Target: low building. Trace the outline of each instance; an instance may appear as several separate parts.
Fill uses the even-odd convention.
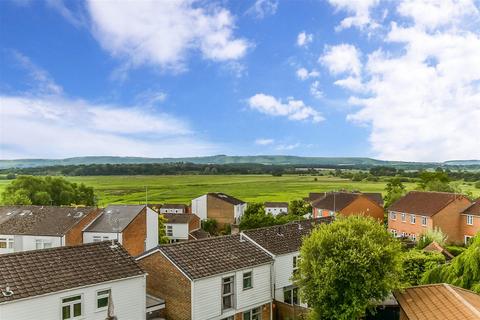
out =
[[[116,239],[132,256],[136,256],[158,245],[158,213],[145,205],[110,205],[102,210],[100,215],[87,226],[83,229],[83,242],[88,243]]]
[[[137,261],[149,275],[147,282],[147,292],[153,295],[165,300],[165,317],[170,320],[185,319],[201,320],[212,319],[271,319],[272,298],[271,293],[271,276],[272,258],[266,252],[238,234],[160,246],[137,257]]]
[[[431,284],[407,288],[402,291],[395,291],[394,295],[400,307],[400,320],[430,320],[434,319],[457,320],[476,320],[480,319],[480,295],[468,290],[447,284]]]
[[[97,243],[5,254],[0,259],[0,319],[5,320],[30,320],[71,319],[102,320],[106,319],[110,298],[114,308],[114,314],[119,319],[146,319],[146,295],[145,291],[146,277],[145,273],[123,247],[109,241]]]
[[[159,211],[161,214],[172,213],[188,213],[188,206],[184,204],[163,204],[162,206],[161,204]]]
[[[333,217],[324,217],[326,218],[313,219],[293,222],[283,225],[255,229],[243,231],[242,234],[245,238],[270,254],[274,260],[272,276],[274,280],[273,286],[275,303],[278,317],[285,319],[307,312],[306,304],[302,302],[299,296],[298,288],[293,284],[292,279],[293,274],[297,270],[300,257],[300,250],[302,243],[304,237],[310,234],[317,224],[333,222]]]
[[[275,216],[279,214],[288,214],[288,202],[265,202],[264,205],[265,211],[267,214],[271,214]]]
[[[384,213],[382,197],[380,193],[368,193],[346,192],[333,192],[325,193],[324,197],[319,197],[312,202],[312,210],[313,218],[332,216],[332,215],[339,214],[344,216],[357,215],[362,215],[369,216],[383,222],[384,220]]]
[[[199,216],[201,220],[211,219],[215,219],[220,227],[233,224],[238,224],[245,211],[247,205],[245,202],[234,197],[223,193],[208,193],[192,200],[191,210],[193,214]]]
[[[480,198],[464,210],[461,214],[461,232],[463,236],[464,242],[466,244],[468,244],[472,237],[480,233]]]
[[[101,210],[94,207],[71,207],[49,206],[0,206],[0,254],[55,247],[70,245],[78,245],[83,243],[82,236],[82,229],[89,223],[96,218]]]
[[[182,213],[165,213],[163,215],[167,221],[164,223],[166,232],[166,236],[170,239],[170,242],[175,242],[191,240],[194,238],[190,234],[196,230],[200,229],[200,218],[194,214]]]
[[[388,209],[388,230],[398,237],[408,237],[415,241],[428,230],[432,230],[438,228],[448,236],[448,241],[454,243],[463,243],[465,240],[462,230],[462,214],[471,204],[470,200],[466,197],[460,194],[440,192],[411,191],[391,205]]]

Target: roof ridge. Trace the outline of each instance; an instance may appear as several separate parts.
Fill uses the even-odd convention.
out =
[[[443,283],[443,286],[449,291],[464,305],[477,316],[479,316],[480,318],[480,311],[477,309],[468,301],[457,292],[456,291],[450,284]]]
[[[62,250],[63,251],[68,249],[77,248],[82,248],[87,246],[91,246],[103,244],[107,242],[111,242],[113,240],[107,240],[103,241],[87,243],[84,243],[80,245],[67,245],[63,246],[53,247],[42,249],[36,249],[7,253],[1,254],[2,259],[4,257],[15,255],[20,256],[34,254],[44,253],[50,251],[58,251]],[[116,244],[118,244],[118,240],[114,240]]]

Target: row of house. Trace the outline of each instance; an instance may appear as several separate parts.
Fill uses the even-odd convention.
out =
[[[0,260],[0,320],[100,319],[168,319],[223,320],[256,319],[297,319],[308,310],[306,304],[300,300],[298,289],[292,281],[292,277],[297,270],[302,240],[316,225],[333,221],[334,216],[289,223],[285,225],[250,230],[237,234],[158,246],[148,250],[134,259],[116,239],[74,246],[68,246],[4,254]],[[400,319],[424,320],[431,319],[480,319],[480,296],[470,291],[444,284],[427,285],[394,292],[394,305],[400,314]]]

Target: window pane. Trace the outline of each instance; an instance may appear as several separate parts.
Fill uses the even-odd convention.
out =
[[[51,248],[52,246],[52,244],[50,243],[44,243],[43,248]]]
[[[292,304],[292,294],[291,290],[285,290],[284,293],[284,302],[290,304]]]
[[[223,292],[224,294],[228,294],[231,293],[231,284],[229,283],[225,284],[223,286]]]
[[[0,248],[6,248],[7,247],[6,242],[2,242],[4,241],[0,242]]]
[[[73,296],[75,297],[66,298],[62,299],[63,304],[64,303],[72,301],[79,300],[81,299],[81,296]]]
[[[223,297],[223,309],[228,309],[232,308],[232,301],[231,296],[225,296],[227,297]]]
[[[74,317],[81,316],[82,314],[81,307],[81,303],[76,303],[77,304],[74,304],[73,308],[74,310],[73,315],[74,313]]]
[[[250,311],[246,311],[248,312],[244,312],[243,315],[243,319],[246,320],[250,320]]]
[[[97,299],[97,308],[103,308],[108,306],[108,297],[103,297],[105,298],[101,298]]]
[[[294,288],[293,290],[292,299],[292,304],[296,305],[300,304],[298,302],[298,288]]]
[[[63,306],[62,309],[62,319],[70,319],[71,317],[70,310],[70,306]]]
[[[109,289],[105,290],[104,290],[97,292],[97,296],[106,295],[108,295],[110,291]]]

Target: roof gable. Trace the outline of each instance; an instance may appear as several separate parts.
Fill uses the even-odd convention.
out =
[[[112,242],[106,241],[75,246],[59,247],[48,249],[28,251],[1,255],[0,262],[0,287],[3,291],[8,284],[13,293],[9,298],[0,293],[0,303],[71,289],[103,282],[117,280],[130,277],[144,275],[143,271],[123,247],[118,244],[112,247]]]
[[[103,209],[103,212],[83,231],[88,232],[103,232],[107,233],[118,232],[122,232],[142,211],[146,206],[144,205],[109,205]]]

